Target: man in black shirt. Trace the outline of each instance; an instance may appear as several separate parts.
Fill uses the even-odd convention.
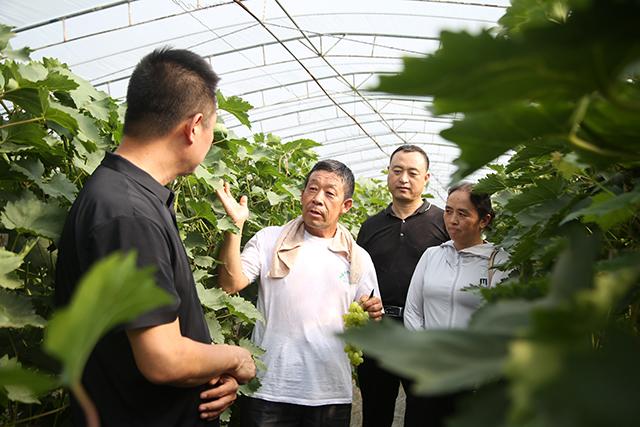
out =
[[[103,161],[89,179],[71,208],[59,244],[56,278],[56,303],[63,306],[69,302],[81,276],[96,262],[113,252],[136,250],[138,266],[154,266],[156,283],[174,297],[173,304],[146,313],[129,323],[113,329],[98,342],[87,363],[83,375],[83,384],[95,406],[102,426],[217,426],[217,416],[235,400],[238,385],[255,376],[255,366],[248,351],[236,346],[212,345],[185,250],[179,236],[173,205],[174,193],[164,186],[178,176],[191,173],[204,158],[211,145],[216,118],[215,93],[218,78],[204,59],[186,50],[159,49],[143,58],[134,71],[129,82],[123,140],[115,153],[107,153]],[[84,417],[74,398],[72,405],[75,425],[85,425]]]
[[[384,210],[366,220],[361,228],[356,242],[367,250],[374,263],[386,316],[402,322],[402,313],[412,275],[417,264],[424,251],[429,247],[438,245],[450,239],[443,222],[443,210],[422,199],[422,194],[430,176],[428,171],[429,163],[428,156],[420,147],[412,145],[402,145],[391,154],[387,184],[392,197],[392,203]],[[393,425],[394,409],[400,382],[402,381],[407,395],[405,417],[405,426],[413,425],[416,404],[419,399],[408,391],[409,383],[380,367],[376,361],[365,356],[364,361],[358,368],[358,375],[363,405],[363,427],[387,427]]]

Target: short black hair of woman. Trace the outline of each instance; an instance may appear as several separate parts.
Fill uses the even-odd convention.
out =
[[[451,187],[448,192],[448,196],[457,191],[464,191],[469,193],[471,202],[475,208],[480,218],[484,218],[487,215],[491,216],[487,225],[490,225],[495,217],[495,213],[492,207],[490,195],[486,193],[475,192],[473,184],[468,182],[461,182]]]
[[[216,108],[216,91],[219,78],[207,62],[200,56],[187,50],[164,47],[156,50],[144,57],[136,66],[130,78],[127,91],[127,109],[125,114],[124,135],[144,139],[163,136],[167,134],[183,120],[201,112],[205,117],[205,125]]]
[[[355,180],[352,171],[344,164],[336,160],[330,159],[322,160],[315,164],[305,178],[304,188],[306,188],[310,177],[313,172],[320,171],[325,171],[333,173],[342,179],[344,187],[344,200],[348,199],[353,196],[355,185]]]

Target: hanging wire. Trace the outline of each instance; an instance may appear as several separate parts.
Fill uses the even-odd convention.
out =
[[[355,86],[350,84],[347,80],[327,59],[315,46],[307,36],[305,32],[302,30],[294,19],[282,5],[279,0],[275,0],[276,3],[289,19],[296,28],[304,37],[315,52],[332,71],[353,91],[354,95],[360,98],[364,104],[372,110],[381,120],[384,125],[390,130],[392,134],[399,138],[405,145],[407,141],[391,127],[384,117]],[[381,151],[385,152],[380,146]]]
[[[239,0],[233,0],[237,4],[263,26],[266,31],[279,42],[281,46],[285,49],[308,74],[320,89],[332,102],[335,106],[354,122],[357,127],[377,146],[379,150],[386,154],[387,154],[382,148],[375,138],[369,134],[369,132],[360,124],[358,120],[337,102],[333,98],[313,74],[286,45],[286,44],[279,39],[264,23]]]

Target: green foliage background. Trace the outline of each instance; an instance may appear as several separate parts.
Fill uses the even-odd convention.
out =
[[[54,58],[31,62],[28,50],[15,51],[10,48],[11,28],[0,25],[0,372],[2,376],[0,383],[0,424],[56,425],[65,422],[68,397],[61,384],[76,391],[84,362],[95,341],[111,326],[100,316],[86,322],[86,313],[102,312],[108,318],[120,317],[120,321],[134,316],[144,305],[125,306],[117,300],[135,301],[136,296],[108,297],[109,290],[116,292],[116,282],[125,293],[127,283],[145,284],[149,277],[136,273],[131,260],[106,260],[84,279],[88,288],[69,311],[57,313],[51,324],[47,325],[53,314],[53,282],[56,253],[55,242],[61,230],[66,213],[86,179],[100,163],[105,151],[115,149],[121,137],[124,107],[93,87]],[[310,140],[297,140],[284,143],[275,135],[254,134],[251,139],[237,138],[220,126],[214,137],[216,144],[193,175],[179,178],[173,183],[179,227],[192,263],[197,286],[214,342],[239,344],[248,348],[258,357],[262,352],[247,340],[254,322],[262,317],[251,302],[256,290],[250,288],[245,296],[230,296],[216,287],[216,258],[224,231],[234,229],[214,194],[224,180],[229,181],[235,194],[248,196],[252,214],[244,231],[244,241],[261,228],[286,222],[299,214],[299,198],[304,175],[318,159],[312,148],[318,144]],[[386,189],[364,181],[360,182],[355,210],[347,217],[348,224],[355,232],[366,216],[386,205]],[[218,93],[219,108],[235,116],[247,127],[252,127],[247,114],[252,106],[238,97],[226,97]],[[154,299],[147,289],[142,296],[147,304],[161,304],[162,294]],[[60,378],[49,375],[60,371],[60,361],[63,369]],[[243,392],[250,392],[255,385],[243,386]],[[105,287],[105,281],[111,281],[112,288]]]
[[[640,3],[636,0],[513,0],[498,29],[477,34],[442,32],[440,50],[425,58],[407,58],[401,75],[381,78],[380,91],[431,96],[435,114],[457,113],[460,118],[441,134],[461,147],[457,180],[507,152],[514,156],[479,183],[479,188],[493,194],[499,215],[489,239],[507,248],[518,276],[494,289],[477,289],[488,303],[475,315],[468,330],[409,332],[387,321],[348,333],[348,338],[391,369],[416,379],[416,391],[427,394],[475,388],[473,396],[450,421],[450,426],[509,426],[544,427],[635,426],[640,418],[640,338],[640,218],[640,119],[640,42],[638,22]],[[52,275],[55,258],[54,242],[66,212],[78,189],[100,161],[105,150],[115,147],[121,136],[122,107],[77,77],[56,60],[28,61],[28,52],[9,49],[10,30],[0,29],[0,151],[1,233],[0,266],[0,397],[6,422],[46,420],[51,425],[65,408],[65,393],[59,389],[44,395],[36,393],[52,389],[50,379],[19,369],[19,365],[54,373],[58,366],[41,350],[42,330],[52,313]],[[229,136],[215,146],[195,174],[175,181],[178,215],[214,340],[248,345],[246,337],[259,314],[246,298],[226,295],[216,288],[215,264],[222,231],[233,228],[212,195],[222,179],[230,181],[235,192],[249,195],[253,214],[245,230],[244,240],[266,225],[280,224],[299,213],[298,197],[303,174],[316,159],[309,140],[282,143],[276,136],[259,134],[248,140]],[[387,204],[386,189],[379,183],[359,183],[354,213],[345,219],[354,234],[365,217]],[[240,99],[220,97],[220,106],[249,127],[248,104]]]
[[[493,166],[494,173],[481,180],[477,188],[493,194],[499,215],[489,239],[502,244],[512,255],[508,266],[517,270],[518,276],[494,289],[477,289],[488,303],[474,315],[468,330],[409,332],[393,324],[372,325],[364,330],[346,333],[348,340],[364,348],[392,370],[416,379],[416,391],[427,395],[473,388],[476,392],[449,422],[448,426],[538,426],[542,427],[635,426],[640,418],[640,338],[640,220],[637,213],[640,206],[640,41],[639,32],[640,2],[630,0],[513,0],[498,29],[477,34],[442,32],[440,50],[424,58],[407,58],[401,75],[381,77],[379,91],[432,96],[435,114],[457,113],[460,118],[441,134],[461,148],[455,180],[463,177],[505,153],[514,153],[506,166]]]

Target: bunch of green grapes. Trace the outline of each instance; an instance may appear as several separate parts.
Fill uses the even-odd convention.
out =
[[[349,311],[343,315],[343,320],[345,329],[356,327],[360,327],[366,324],[369,320],[369,316],[367,312],[365,312],[359,303],[354,301],[349,307]],[[360,349],[350,344],[346,344],[344,348],[352,366],[356,367],[363,362],[363,354]]]

